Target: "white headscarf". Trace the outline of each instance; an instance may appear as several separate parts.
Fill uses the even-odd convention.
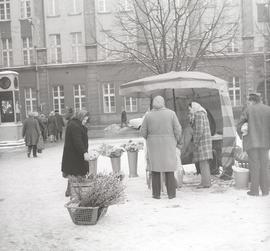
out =
[[[191,105],[191,112],[194,113],[201,111],[201,112],[205,112],[207,114],[206,110],[198,103],[196,102],[192,102]]]
[[[156,109],[157,110],[165,107],[165,102],[163,97],[161,96],[157,96],[153,99],[153,103],[152,106],[153,104],[153,109]]]

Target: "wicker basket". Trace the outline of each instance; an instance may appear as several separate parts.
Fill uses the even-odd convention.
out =
[[[78,202],[72,201],[71,201],[64,205],[67,208],[72,220],[74,224],[79,225],[94,225],[97,223],[98,219],[105,215],[107,211],[108,207],[101,208],[97,207],[80,207],[78,206]]]

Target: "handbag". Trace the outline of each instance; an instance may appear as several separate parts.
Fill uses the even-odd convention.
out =
[[[44,149],[45,147],[42,135],[40,135],[39,138],[37,145],[37,150],[40,151]]]

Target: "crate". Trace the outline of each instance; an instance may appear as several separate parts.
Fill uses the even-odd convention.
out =
[[[95,225],[99,219],[105,215],[107,211],[108,207],[101,208],[97,207],[80,207],[76,201],[70,201],[64,206],[67,208],[71,218],[74,224],[79,225]]]

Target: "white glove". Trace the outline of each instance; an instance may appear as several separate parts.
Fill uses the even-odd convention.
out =
[[[90,156],[88,152],[87,152],[85,153],[84,154],[84,160],[86,161],[90,161]]]

